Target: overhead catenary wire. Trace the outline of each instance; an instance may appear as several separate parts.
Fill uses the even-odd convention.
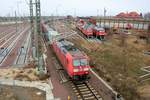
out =
[[[28,1],[26,0],[25,1],[25,3],[28,5],[30,5]]]

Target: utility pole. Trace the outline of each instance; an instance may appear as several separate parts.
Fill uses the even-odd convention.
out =
[[[105,19],[107,10],[104,8],[104,29],[105,27]]]
[[[40,4],[40,0],[36,0],[36,26],[37,30],[36,28],[38,35],[41,35],[41,26],[40,28],[41,24],[40,26],[41,20],[41,11]]]
[[[32,42],[33,50],[34,58],[37,62],[37,68],[36,66],[37,72],[37,76],[38,74],[40,78],[44,78],[46,74],[46,69],[44,63],[42,48],[41,42],[42,38],[41,29],[41,11],[40,4],[40,0],[35,0],[35,3],[32,2],[32,0],[30,0],[30,17],[31,23],[32,39],[33,39]],[[35,27],[37,28],[34,28],[33,13],[33,5],[35,5],[35,9],[36,15],[35,20],[36,18],[35,23],[36,21],[36,25]]]
[[[99,9],[97,9],[97,17],[99,17]]]
[[[36,0],[36,28],[37,36],[36,40],[37,50],[38,66],[38,70],[42,76],[43,72],[41,72],[43,68],[44,67],[42,61],[43,63],[42,51],[41,38],[42,37],[41,34],[41,24],[40,26],[41,22],[41,15],[40,4],[40,0]]]
[[[31,34],[31,36],[32,40],[31,38],[32,42],[32,56],[35,60],[36,56],[36,52],[35,41],[35,34],[34,30],[35,32],[34,27],[34,23],[33,10],[33,2],[34,1],[30,0],[30,5],[29,3],[30,11],[30,22],[31,26],[30,24]]]
[[[106,17],[106,13],[107,11],[104,7],[104,19]]]
[[[15,18],[16,30],[16,34],[18,31],[17,20],[17,15],[15,10]]]
[[[33,27],[34,29],[33,20],[33,4],[32,0],[30,0],[30,17],[31,29],[32,36],[34,33]]]

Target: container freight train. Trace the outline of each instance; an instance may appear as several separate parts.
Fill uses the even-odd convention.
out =
[[[77,21],[77,23],[76,27],[87,37],[94,37],[98,38],[102,40],[105,38],[106,34],[105,29],[99,26],[97,26],[95,21],[90,19],[87,21],[80,19],[81,20]]]
[[[63,39],[64,40],[60,40],[52,43],[52,46],[54,51],[60,62],[63,66],[67,73],[71,79],[80,81],[84,81],[88,79],[89,79],[89,70],[90,68],[89,63],[89,59],[87,55],[86,54],[75,47],[74,44],[68,41]]]

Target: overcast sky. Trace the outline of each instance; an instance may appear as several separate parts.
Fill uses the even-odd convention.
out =
[[[103,11],[105,7],[107,11],[106,15],[110,16],[111,15],[115,15],[119,13],[120,12],[125,12],[136,11],[140,13],[142,12],[143,13],[150,12],[150,0],[41,0],[41,10],[42,15],[68,15],[85,16],[93,16],[98,14],[99,15],[103,15]],[[1,0],[0,7],[0,16],[6,16],[13,15],[14,17],[14,13],[15,11],[21,15],[29,15],[29,7],[26,3],[30,1],[28,0]]]

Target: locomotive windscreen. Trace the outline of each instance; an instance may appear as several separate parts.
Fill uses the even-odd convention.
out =
[[[74,59],[73,62],[73,66],[87,66],[88,64],[88,63],[87,59]]]
[[[88,65],[88,63],[87,59],[80,59],[80,63],[82,67],[83,66]]]

